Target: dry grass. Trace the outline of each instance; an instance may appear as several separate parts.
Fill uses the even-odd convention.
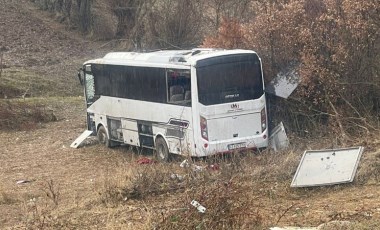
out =
[[[289,185],[302,155],[293,149],[279,153],[266,151],[259,154],[237,155],[225,158],[216,157],[193,162],[204,170],[195,172],[193,167],[183,168],[179,167],[180,162],[161,164],[139,165],[135,163],[129,164],[121,173],[105,178],[106,182],[101,192],[99,191],[101,203],[120,211],[130,204],[134,205],[133,214],[145,218],[143,229],[267,229],[271,226],[282,225],[293,218],[297,219],[296,226],[312,225],[316,226],[336,220],[352,220],[351,226],[360,226],[360,229],[371,229],[365,226],[377,226],[378,223],[366,218],[366,212],[374,212],[366,210],[348,212],[336,210],[328,213],[321,219],[312,221],[308,220],[312,214],[307,205],[299,203],[308,202],[324,202],[318,196],[322,197],[326,194],[343,193],[348,189],[353,189],[354,184],[326,187],[299,189],[291,189]],[[370,166],[372,171],[364,172],[368,167],[359,168],[359,175],[376,176],[375,167]],[[191,200],[196,200],[206,208],[206,213],[201,213],[191,205]],[[111,221],[108,226],[113,230],[115,225],[120,226],[119,222]],[[331,225],[327,225],[322,229],[341,229]],[[115,214],[120,222],[124,219],[120,214]],[[123,227],[132,226],[125,224],[132,222],[125,220]],[[337,204],[341,201],[330,201]],[[216,169],[209,165],[217,165]],[[368,223],[362,224],[365,219]],[[367,163],[367,158],[362,164]]]
[[[7,192],[3,191],[4,190],[0,188],[0,205],[13,205],[11,204],[17,203],[18,200],[12,194]]]
[[[66,71],[66,69],[62,70],[56,70],[63,67],[56,65],[45,71],[44,68],[35,70],[31,69],[26,70],[21,68],[15,67],[4,69],[0,83],[0,98],[14,98],[29,97],[52,96],[66,96],[81,95],[83,91],[78,80],[75,76],[76,72],[72,63],[68,63],[69,67],[64,67],[72,69],[67,75],[71,74],[70,78],[64,78],[56,71]],[[81,65],[81,61],[76,61],[76,68]]]
[[[107,207],[115,207],[136,201],[142,204],[154,197],[160,200],[170,198],[170,202],[165,202],[156,206],[146,205],[153,210],[145,209],[151,221],[145,223],[151,228],[168,229],[261,229],[268,221],[263,219],[263,215],[260,209],[263,205],[262,199],[269,197],[267,193],[258,190],[255,186],[260,182],[277,181],[281,183],[288,179],[297,166],[290,156],[267,153],[256,155],[250,153],[246,156],[236,154],[230,157],[219,157],[209,158],[203,161],[196,161],[186,168],[181,168],[178,162],[167,164],[156,163],[147,165],[129,164],[123,172],[113,173],[111,177],[106,177],[102,188],[99,192],[101,202]],[[190,204],[193,199],[197,201],[207,208],[206,213],[200,213]],[[288,175],[281,172],[285,170],[289,171]],[[198,165],[198,171],[192,166]]]
[[[180,168],[180,161],[165,164],[159,163],[141,165],[135,162],[139,155],[132,155],[132,159],[117,163],[101,170],[101,175],[93,181],[93,185],[84,190],[86,195],[70,198],[70,191],[61,191],[56,181],[47,180],[38,187],[40,195],[24,201],[22,226],[33,229],[80,228],[90,226],[105,229],[267,229],[273,226],[314,226],[333,221],[352,220],[353,229],[368,229],[379,225],[364,213],[374,213],[373,208],[352,209],[345,205],[351,212],[333,206],[327,209],[325,205],[330,204],[340,205],[343,200],[334,195],[348,193],[355,197],[355,185],[350,185],[305,189],[289,189],[289,183],[298,163],[299,154],[293,151],[277,154],[266,152],[259,154],[240,155],[224,158],[213,158],[192,162],[203,169],[194,172],[194,167]],[[206,213],[201,213],[190,204],[194,199],[206,208]],[[327,224],[324,229],[341,229]],[[314,211],[322,211],[316,219]]]
[[[85,126],[83,98],[50,98],[48,99],[25,100],[29,105],[34,103],[47,105],[57,112],[58,122],[44,124],[43,128],[30,131],[0,132],[1,139],[5,140],[0,157],[3,163],[0,172],[4,179],[0,183],[0,223],[5,228],[50,229],[232,229],[267,229],[274,226],[316,226],[333,221],[350,221],[354,229],[376,229],[379,225],[377,221],[380,217],[378,150],[380,146],[373,137],[371,143],[363,144],[365,148],[354,183],[335,186],[301,189],[290,188],[290,183],[302,154],[305,149],[320,149],[329,147],[329,140],[320,142],[297,139],[291,143],[302,143],[290,150],[278,153],[267,151],[194,160],[190,163],[200,166],[203,170],[194,171],[194,167],[180,168],[181,159],[165,164],[159,163],[143,165],[136,163],[138,158],[152,156],[139,152],[130,152],[128,148],[122,147],[111,149],[92,144],[79,149],[71,149],[67,147],[83,130]],[[206,213],[200,213],[190,203],[194,199],[206,208]],[[15,185],[18,179],[31,179],[36,181],[23,185]]]
[[[40,123],[44,123],[58,120],[52,110],[48,109],[45,105],[36,103],[31,103],[24,101],[16,101],[2,100],[0,103],[0,129],[7,130],[13,130],[17,129],[28,130],[35,128]]]
[[[92,228],[109,229],[195,229],[266,229],[273,226],[315,226],[333,221],[349,221],[360,229],[368,229],[372,226],[378,226],[376,220],[379,216],[379,194],[378,185],[365,183],[361,184],[356,183],[336,186],[302,189],[291,189],[289,176],[281,176],[281,164],[272,172],[263,173],[264,161],[275,162],[286,159],[286,154],[266,158],[262,155],[244,156],[239,158],[207,161],[198,161],[194,163],[205,168],[210,164],[218,164],[219,169],[195,172],[190,168],[179,168],[180,161],[167,164],[138,165],[134,155],[132,160],[130,154],[124,162],[115,163],[114,158],[119,162],[125,152],[121,147],[109,153],[100,146],[94,146],[76,152],[84,163],[93,157],[100,158],[91,165],[80,164],[80,169],[76,170],[74,165],[64,164],[73,172],[62,177],[54,176],[53,188],[49,188],[50,179],[25,185],[25,195],[20,195],[20,188],[13,193],[8,189],[3,189],[0,198],[0,208],[16,206],[23,207],[19,211],[22,215],[21,226],[31,229],[55,229],[59,228],[74,229]],[[207,208],[205,214],[199,213],[190,203],[194,199]],[[85,176],[90,172],[90,167],[98,167],[98,175]],[[47,191],[58,194],[58,202],[54,203],[53,195]],[[295,170],[297,163],[293,168],[286,164],[285,169]],[[182,179],[172,177],[172,173],[180,175]],[[77,177],[88,179],[76,181]],[[369,161],[364,160],[360,163],[364,165]]]

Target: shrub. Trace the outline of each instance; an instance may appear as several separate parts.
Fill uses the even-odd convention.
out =
[[[292,102],[299,104],[299,110],[308,117],[327,115],[328,120],[324,123],[345,138],[350,134],[360,135],[374,129],[367,119],[379,115],[380,94],[378,77],[380,70],[379,62],[380,58],[379,52],[380,32],[379,16],[380,6],[373,0],[366,0],[360,3],[350,0],[341,0],[339,4],[334,0],[317,1],[313,0],[292,0],[274,3],[265,2],[255,2],[252,6],[255,10],[256,14],[250,22],[241,23],[231,20],[226,20],[222,23],[217,35],[209,37],[204,40],[203,46],[208,47],[237,48],[249,48],[257,51],[263,60],[264,71],[267,78],[271,78],[291,63],[298,63],[298,69],[302,81],[297,93],[298,100]]]
[[[5,130],[13,130],[17,129],[26,130],[35,128],[39,123],[44,123],[52,121],[56,121],[57,119],[52,110],[47,109],[46,106],[38,104],[29,104],[24,101],[10,101],[6,100],[4,101],[0,101],[0,129]]]

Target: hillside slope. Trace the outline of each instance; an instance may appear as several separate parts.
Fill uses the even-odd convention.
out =
[[[9,88],[15,88],[15,95],[7,95],[10,96],[17,96],[24,91],[28,90],[31,96],[68,95],[77,95],[81,93],[76,77],[76,71],[84,60],[101,55],[104,53],[97,49],[98,45],[94,42],[87,40],[82,36],[74,32],[67,31],[65,27],[54,20],[49,14],[38,9],[29,1],[23,0],[18,1],[6,0],[1,0],[0,15],[0,55],[3,55],[3,75],[0,81],[0,91],[8,87],[8,92],[13,93]]]

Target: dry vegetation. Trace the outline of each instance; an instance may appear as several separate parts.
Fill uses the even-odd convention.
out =
[[[213,1],[166,1],[154,0],[134,1],[48,0],[18,1],[2,0],[0,11],[0,97],[5,99],[0,101],[0,176],[0,229],[267,229],[273,226],[317,226],[325,224],[321,229],[380,229],[380,173],[379,108],[379,6],[376,1],[366,0],[360,3],[353,1],[312,0],[268,1],[233,0]],[[179,166],[183,158],[170,163],[138,164],[138,159],[151,156],[140,150],[124,147],[109,149],[96,145],[93,139],[88,140],[84,148],[74,150],[67,147],[85,128],[84,105],[80,87],[75,78],[76,70],[84,60],[100,56],[114,47],[126,50],[168,48],[191,48],[202,43],[208,46],[231,48],[250,48],[258,51],[263,60],[266,76],[270,77],[289,63],[299,62],[303,80],[302,90],[288,101],[273,101],[275,117],[287,120],[286,124],[291,133],[291,149],[280,153],[267,151],[189,161],[203,169],[195,171],[193,166],[183,168]],[[304,150],[358,145],[366,147],[355,180],[352,184],[304,189],[291,189],[289,185]],[[206,213],[201,213],[189,203],[194,199],[206,208]],[[87,38],[106,40],[99,42],[91,41]],[[39,11],[35,6],[47,11]]]
[[[16,154],[19,163],[14,162],[9,158],[13,151],[5,152],[7,166],[0,171],[6,175],[1,185],[0,208],[2,213],[9,213],[0,219],[4,226],[23,227],[31,229],[84,228],[117,229],[265,229],[275,226],[317,226],[328,223],[323,229],[375,229],[380,227],[379,219],[380,215],[378,182],[380,161],[379,142],[367,144],[367,149],[361,161],[357,176],[353,184],[305,189],[291,189],[289,185],[302,153],[299,146],[293,144],[293,150],[277,153],[267,151],[259,153],[248,153],[190,161],[190,163],[200,166],[196,171],[194,167],[180,167],[181,159],[168,163],[139,164],[138,159],[152,157],[122,146],[112,150],[88,142],[85,148],[74,150],[62,146],[71,143],[66,138],[54,133],[55,127],[64,125],[67,121],[59,119],[56,125],[52,123],[32,135],[40,136],[44,132],[51,136],[34,151],[28,151],[32,158]],[[38,141],[31,137],[19,143],[15,152],[21,152]],[[74,123],[67,135],[71,138],[75,138],[83,124]],[[194,199],[206,208],[206,213],[201,213],[189,203]],[[21,166],[16,176],[6,172],[17,165]],[[334,227],[334,221],[346,221],[344,227]],[[17,132],[12,134],[2,134],[2,139],[6,139],[13,135],[23,135]],[[16,180],[29,179],[31,183],[15,184]],[[322,147],[320,143],[309,147]],[[79,99],[69,103],[80,103]],[[28,162],[29,167],[21,162]],[[70,120],[75,117],[66,116]]]
[[[296,93],[287,102],[278,100],[274,107],[275,116],[287,119],[287,123],[292,131],[300,133],[308,129],[314,130],[321,126],[328,128],[330,132],[340,136],[344,140],[349,140],[351,136],[355,137],[376,130],[379,124],[379,91],[380,81],[379,76],[380,20],[379,16],[380,6],[377,1],[365,0],[360,4],[354,1],[346,0],[341,1],[331,0],[293,0],[289,1],[259,1],[251,4],[256,13],[251,19],[247,21],[225,18],[222,22],[216,35],[206,37],[203,47],[244,48],[256,50],[263,59],[265,76],[270,79],[280,71],[291,67],[299,73],[301,81]]]
[[[126,1],[114,0],[106,2],[83,0],[34,0],[33,2],[42,9],[52,13],[62,23],[72,29],[77,30],[94,39],[106,39],[102,47],[130,50],[182,49],[200,46],[222,48],[245,48],[255,50],[262,57],[266,81],[270,80],[280,71],[292,67],[300,74],[301,83],[296,93],[287,101],[271,101],[274,116],[287,120],[288,129],[301,135],[305,135],[305,131],[321,128],[321,132],[339,135],[344,142],[376,130],[379,124],[380,100],[379,60],[380,36],[380,6],[376,0],[366,0],[361,3],[351,0],[285,0],[281,1],[223,0],[204,0],[194,1],[176,0],[164,1],[158,0]]]
[[[28,103],[24,101],[2,101],[0,104],[0,130],[30,129],[34,128],[40,123],[44,123],[54,121],[56,121],[56,117],[53,112],[49,108],[42,104],[32,103]]]

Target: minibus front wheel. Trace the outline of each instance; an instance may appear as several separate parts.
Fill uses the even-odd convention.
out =
[[[154,153],[155,157],[156,158],[160,161],[165,162],[169,161],[169,159],[170,155],[168,147],[165,141],[162,137],[157,137],[157,138],[155,142],[155,149]]]

